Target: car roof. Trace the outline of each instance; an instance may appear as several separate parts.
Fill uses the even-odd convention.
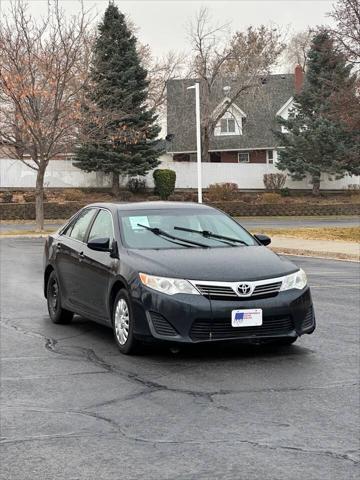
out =
[[[181,210],[186,209],[193,209],[195,208],[209,210],[214,210],[212,207],[202,204],[191,202],[182,202],[160,201],[149,201],[149,202],[115,203],[117,202],[99,203],[94,203],[86,206],[89,207],[99,207],[107,208],[113,211],[118,211],[151,210],[162,210],[177,209]]]

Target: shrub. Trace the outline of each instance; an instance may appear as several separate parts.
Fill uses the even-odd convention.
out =
[[[284,186],[287,178],[286,174],[280,173],[271,173],[269,174],[264,174],[263,178],[263,182],[265,186],[265,189],[271,191],[276,191],[282,189]]]
[[[283,197],[287,197],[290,196],[290,192],[289,188],[282,188],[280,191],[280,195]]]
[[[36,195],[34,191],[30,191],[32,192],[26,192],[22,194],[23,200],[27,203],[34,203],[36,200]],[[44,190],[43,195],[43,200],[46,201],[47,199],[47,195]]]
[[[263,203],[268,203],[270,204],[277,203],[281,200],[281,196],[277,193],[270,192],[268,193],[264,193],[262,196]]]
[[[172,170],[168,169],[157,169],[153,172],[153,176],[155,185],[154,193],[160,196],[161,200],[167,200],[170,195],[174,192],[176,180],[176,172]]]
[[[13,199],[13,193],[9,191],[4,191],[2,194],[2,201],[5,203],[11,203]]]
[[[243,195],[242,193],[240,200],[243,202],[250,204],[256,203],[258,199],[258,195],[256,195],[249,193],[244,193]]]
[[[145,178],[135,177],[130,177],[127,183],[127,188],[130,192],[135,194],[137,193],[141,193],[145,192],[146,188],[146,182]]]
[[[35,202],[36,199],[35,192],[27,192],[23,194],[23,198],[26,203],[31,203]]]
[[[228,182],[229,183],[221,183],[211,184],[208,188],[207,196],[210,201],[230,200],[234,199],[234,195],[238,190],[238,186],[236,183],[232,183]]]
[[[126,201],[124,202],[130,201],[133,199],[133,195],[130,191],[122,189],[121,189],[117,196],[116,194],[116,199],[120,201]]]
[[[356,191],[354,192],[359,192],[360,190],[360,184],[349,184],[347,187],[349,191],[353,192]]]
[[[81,190],[77,190],[76,189],[72,190],[69,190],[64,192],[64,199],[67,201],[80,201],[84,199],[84,194]]]

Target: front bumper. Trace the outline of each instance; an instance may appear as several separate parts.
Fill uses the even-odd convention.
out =
[[[282,292],[273,297],[258,299],[253,298],[223,299],[206,298],[202,295],[186,295],[182,294],[171,296],[154,291],[145,287],[141,287],[133,298],[136,323],[134,334],[138,337],[144,337],[174,342],[191,343],[235,340],[249,342],[267,341],[273,339],[288,337],[297,337],[305,333],[312,333],[315,328],[315,318],[309,286],[301,291],[295,289]],[[231,311],[237,309],[247,309],[259,308],[263,309],[263,325],[255,327],[241,327],[235,328],[231,326]]]

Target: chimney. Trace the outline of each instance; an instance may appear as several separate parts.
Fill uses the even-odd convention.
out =
[[[299,94],[301,91],[303,86],[304,78],[304,73],[302,68],[298,63],[295,68],[294,76],[295,92],[297,94]]]

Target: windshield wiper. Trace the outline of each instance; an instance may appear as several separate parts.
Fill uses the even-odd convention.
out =
[[[239,239],[234,238],[220,235],[204,230],[198,230],[181,227],[174,226],[174,230],[176,230],[194,233],[200,234],[206,238],[210,238],[227,241],[226,242],[226,243],[231,242],[235,243],[234,242],[243,244],[243,245],[247,246],[249,245],[245,242]]]
[[[159,236],[163,237],[174,243],[191,248],[193,246],[195,246],[203,248],[209,248],[207,245],[197,242],[181,238],[182,237],[177,237],[170,234],[169,234],[163,230],[156,227],[151,227],[144,225],[138,223],[137,225],[150,231],[156,235]],[[178,241],[183,242],[187,242],[185,243],[179,243]]]

